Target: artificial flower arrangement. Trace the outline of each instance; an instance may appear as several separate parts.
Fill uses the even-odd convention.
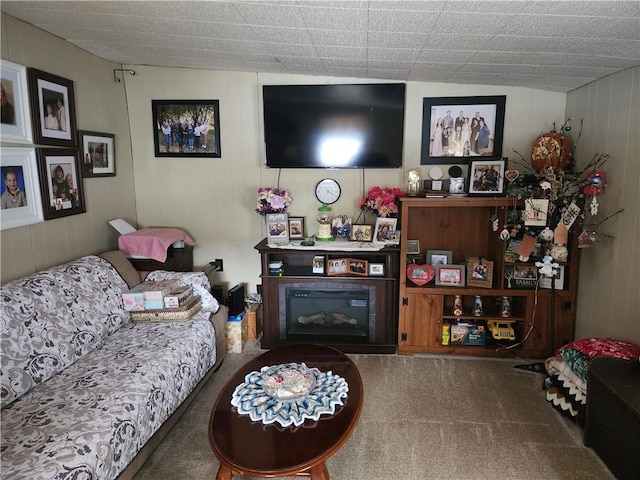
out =
[[[256,212],[263,216],[264,216],[270,213],[280,213],[285,211],[292,203],[292,196],[290,191],[286,188],[278,188],[267,187],[258,189]]]
[[[382,188],[375,186],[369,190],[366,197],[361,200],[360,207],[363,210],[367,210],[375,212],[378,217],[389,217],[389,216],[398,214],[398,204],[397,199],[405,195],[403,191],[398,187],[386,188]]]
[[[546,211],[539,211],[540,217],[546,219],[543,225],[527,226],[527,215],[525,211],[513,210],[508,222],[512,226],[511,230],[503,230],[500,237],[506,240],[528,234],[547,247],[542,253],[543,261],[536,263],[541,275],[546,276],[557,272],[558,264],[553,260],[566,261],[566,247],[568,230],[572,228],[581,232],[578,238],[579,247],[584,248],[596,242],[595,231],[590,236],[585,229],[600,224],[618,212],[597,223],[586,223],[587,214],[594,218],[598,213],[598,196],[604,192],[606,183],[606,173],[601,169],[610,158],[608,154],[596,153],[583,169],[576,169],[575,160],[575,153],[582,134],[582,121],[580,131],[573,146],[569,142],[567,133],[571,130],[569,117],[561,126],[559,133],[555,131],[555,124],[552,132],[540,135],[533,143],[531,163],[527,161],[518,151],[513,151],[521,158],[514,162],[521,170],[508,170],[505,175],[511,183],[507,189],[508,194],[529,201],[536,199],[544,201],[539,205],[546,205]],[[560,256],[556,256],[556,251],[560,252]]]

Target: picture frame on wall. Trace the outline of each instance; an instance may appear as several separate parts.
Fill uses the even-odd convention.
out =
[[[38,168],[41,187],[43,212],[45,220],[49,220],[79,214],[86,212],[84,197],[84,191],[81,173],[80,156],[78,149],[44,149],[37,149]]]
[[[77,137],[75,113],[74,84],[71,80],[33,68],[28,68],[28,74],[34,143],[38,144],[68,147],[77,147]]]
[[[391,232],[395,231],[396,229],[398,218],[378,217],[376,220],[375,228],[373,238],[375,242],[388,244],[397,242],[391,237]]]
[[[3,142],[10,143],[22,143],[31,144],[33,141],[27,78],[27,70],[24,66],[4,60],[0,60],[0,89],[1,93],[0,112],[0,136]]]
[[[289,217],[288,220],[289,235],[289,239],[293,240],[296,239],[304,239],[304,217]]]
[[[113,134],[79,130],[79,142],[81,150],[82,166],[82,173],[84,178],[99,177],[107,177],[116,175],[115,162],[114,136]]]
[[[155,157],[198,157],[221,158],[219,100],[152,100],[153,133]]]
[[[507,158],[499,159],[475,160],[470,161],[468,179],[468,196],[505,196],[505,190],[504,175],[506,170]]]
[[[44,221],[37,162],[34,148],[14,147],[1,147],[0,152],[0,168],[2,177],[1,190],[0,228],[4,230],[35,224]]]
[[[423,98],[423,110],[421,164],[463,164],[476,157],[502,157],[502,151],[506,96],[497,96],[430,97]]]

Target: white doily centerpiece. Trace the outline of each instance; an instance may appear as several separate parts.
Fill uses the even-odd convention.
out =
[[[245,381],[236,387],[232,396],[231,404],[236,407],[239,414],[249,415],[252,421],[260,421],[265,424],[278,423],[284,427],[292,425],[299,426],[307,419],[317,421],[323,414],[332,415],[337,407],[344,404],[343,399],[347,397],[348,385],[345,379],[337,375],[333,375],[331,371],[323,372],[316,368],[309,368],[303,363],[289,363],[262,367],[260,371],[253,371],[245,376]]]

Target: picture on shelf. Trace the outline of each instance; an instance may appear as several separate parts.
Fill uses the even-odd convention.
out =
[[[436,285],[463,287],[465,286],[465,265],[436,265]]]
[[[466,267],[467,271],[467,286],[473,286],[483,288],[492,288],[493,276],[493,262],[483,258],[472,257],[467,259],[467,263]]]
[[[384,264],[382,263],[369,263],[369,276],[384,276]]]
[[[304,217],[288,217],[289,239],[304,239]]]
[[[434,265],[447,265],[452,263],[452,251],[442,250],[427,250],[426,259],[427,263]]]
[[[407,240],[407,254],[419,254],[420,252],[420,247],[419,240]]]
[[[376,221],[375,229],[374,234],[374,241],[384,243],[395,243],[390,237],[392,231],[395,231],[396,229],[398,218],[386,218],[378,217]]]
[[[472,160],[470,164],[469,173],[469,189],[468,194],[472,196],[475,195],[504,195],[504,178],[506,166],[506,158],[495,160]]]
[[[353,225],[350,240],[355,241],[371,242],[373,238],[373,229],[372,225],[366,225]]]
[[[265,215],[267,231],[267,237],[268,243],[285,243],[289,242],[288,213],[270,213]]]
[[[337,259],[329,259],[327,263],[328,267],[327,275],[331,276],[334,275],[342,275],[347,274],[348,270],[348,260],[350,259],[344,258],[339,258]]]
[[[360,259],[349,259],[349,273],[355,275],[364,276],[368,276],[368,261]]]
[[[536,265],[505,265],[504,288],[525,289],[535,289],[538,282],[538,271]]]

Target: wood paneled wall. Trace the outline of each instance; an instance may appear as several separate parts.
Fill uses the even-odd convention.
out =
[[[578,125],[578,120],[584,119],[583,135],[576,154],[578,164],[583,166],[597,153],[608,153],[612,157],[603,167],[607,174],[606,191],[599,197],[600,209],[594,223],[600,222],[620,209],[625,212],[589,229],[615,238],[601,237],[597,246],[582,250],[578,290],[576,337],[614,337],[640,344],[640,68],[632,68],[604,78],[569,93],[567,99],[567,115],[574,119],[573,125]]]

